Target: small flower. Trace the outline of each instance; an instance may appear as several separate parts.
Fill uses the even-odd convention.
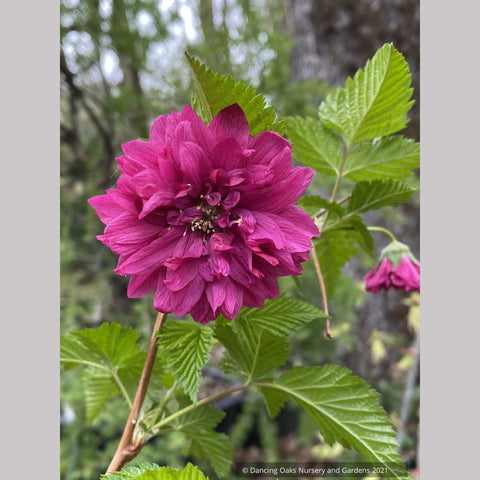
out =
[[[367,291],[370,291],[375,294],[379,292],[381,289],[388,290],[392,285],[391,275],[392,271],[392,265],[388,258],[384,258],[381,262],[365,275],[363,279],[367,282],[365,287]]]
[[[404,254],[400,262],[396,268],[392,273],[392,283],[395,288],[401,288],[407,291],[420,291],[420,265],[417,261],[413,261],[408,255]]]
[[[407,291],[420,291],[420,265],[417,259],[413,255],[407,245],[395,240],[382,250],[379,260],[376,266],[363,277],[366,282],[366,290],[376,294],[382,289],[387,290],[392,287],[396,289],[403,289]]]
[[[120,256],[115,273],[130,276],[127,295],[134,299],[155,291],[153,303],[156,310],[181,316],[190,313],[196,322],[206,323],[215,319],[220,313],[230,320],[237,316],[242,306],[261,307],[265,299],[277,297],[279,293],[277,276],[299,275],[312,247],[311,238],[318,235],[318,230],[309,216],[295,204],[310,183],[314,171],[304,167],[293,167],[289,142],[275,132],[263,132],[256,136],[250,136],[248,123],[242,109],[235,104],[219,112],[207,127],[188,105],[181,111],[158,117],[152,125],[149,141],[133,140],[122,145],[124,156],[116,158],[121,172],[116,187],[88,200],[106,226],[103,234],[96,237]]]

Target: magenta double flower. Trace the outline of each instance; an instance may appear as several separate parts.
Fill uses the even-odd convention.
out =
[[[243,112],[237,104],[220,111],[207,127],[190,107],[186,106],[182,111],[158,117],[152,125],[149,141],[133,140],[122,145],[124,156],[116,158],[121,172],[115,188],[88,200],[106,226],[103,234],[96,237],[120,256],[115,273],[130,276],[127,295],[133,299],[155,291],[153,306],[160,311],[181,316],[190,313],[196,322],[207,323],[221,314],[232,320],[243,306],[261,307],[265,299],[277,297],[279,293],[277,277],[299,274],[312,246],[311,238],[318,235],[318,230],[310,217],[295,204],[310,183],[313,173],[312,169],[292,166],[291,145],[277,133],[266,131],[254,137],[249,134],[249,125]]]
[[[387,290],[392,287],[396,289],[403,289],[407,291],[420,291],[420,264],[413,255],[407,245],[396,241],[390,244],[382,251],[379,261],[375,267],[362,278],[366,281],[366,290],[376,294],[382,289]]]

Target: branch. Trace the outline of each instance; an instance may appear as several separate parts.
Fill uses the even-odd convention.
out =
[[[314,246],[311,251],[321,291],[324,311],[326,315],[325,333],[328,338],[332,338],[330,327],[330,320],[328,316],[329,315],[326,292],[324,281],[318,257]],[[343,171],[349,151],[348,147],[344,153],[342,161],[329,202],[333,203],[336,197],[343,174]],[[325,212],[325,217],[321,227],[319,229],[319,234],[317,238],[320,239],[323,229],[323,227],[326,223],[328,218],[329,212],[322,209],[314,215],[314,218],[323,215]],[[339,200],[339,203],[347,201],[351,196],[346,196]]]
[[[327,316],[325,320],[325,333],[328,338],[332,338],[330,327],[329,313],[325,286],[318,257],[314,246],[311,251],[320,287],[322,296],[323,307],[324,311]]]
[[[156,334],[166,318],[166,314],[160,312],[157,316],[155,324],[152,333],[149,348],[131,411],[126,423],[122,436],[114,456],[107,469],[106,474],[118,471],[128,462],[137,456],[140,452],[144,444],[144,440],[141,438],[133,444],[132,442],[133,436],[143,402],[145,398],[153,368],[154,362],[158,347]]]
[[[175,419],[201,406],[205,405],[225,396],[226,396],[245,389],[252,385],[256,385],[256,383],[251,383],[247,382],[240,385],[234,386],[225,390],[202,399],[195,403],[191,404],[184,408],[174,413],[155,424],[151,428],[151,430],[155,430],[157,431]]]
[[[108,168],[111,168],[110,164],[115,155],[114,147],[112,142],[113,138],[113,134],[106,128],[85,97],[84,93],[75,83],[75,75],[68,67],[63,50],[62,48],[60,51],[60,68],[61,72],[64,76],[72,95],[72,98],[78,100],[81,104],[89,117],[98,130],[103,142],[105,150],[105,156],[107,160]],[[109,178],[110,173],[109,171],[108,176]]]
[[[313,215],[313,218],[315,218],[319,217],[328,212],[328,209],[324,208],[321,209]],[[351,195],[346,195],[348,196],[343,197],[337,201],[337,204],[340,205],[344,203],[350,199]]]

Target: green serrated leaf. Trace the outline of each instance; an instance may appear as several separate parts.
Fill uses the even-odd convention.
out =
[[[119,472],[100,475],[102,480],[208,480],[208,478],[195,466],[189,463],[187,465],[184,469],[177,469],[169,467],[161,467],[155,464],[145,464],[147,463],[136,466],[126,466]]]
[[[286,133],[289,139],[292,143],[292,149],[293,157],[302,164],[313,169],[323,174],[336,176],[339,172],[343,158],[344,148],[338,136],[330,129],[325,127],[319,120],[309,117],[305,118],[295,117],[290,117],[285,120]]]
[[[385,412],[378,402],[379,394],[348,369],[335,365],[296,367],[280,376],[270,388],[278,389],[291,397],[307,412],[317,425],[326,442],[331,446],[337,441],[347,448],[353,448],[371,462],[380,463],[392,470],[391,478],[401,479],[410,478],[396,450],[398,446],[392,426]]]
[[[347,212],[355,214],[362,213],[370,210],[388,206],[395,206],[402,202],[408,201],[416,191],[413,187],[396,180],[376,180],[369,182],[361,182],[357,183],[352,192],[351,197],[347,206]]]
[[[220,476],[225,476],[230,470],[233,457],[233,449],[231,443],[226,435],[214,431],[214,429],[220,421],[224,418],[225,414],[223,411],[209,405],[201,405],[176,418],[169,423],[169,427],[176,431],[180,432],[187,436],[190,440],[189,453],[194,455],[198,458],[204,458],[210,462],[216,473]]]
[[[234,322],[216,322],[215,329],[215,335],[226,348],[226,352],[220,363],[220,367],[227,373],[235,373],[249,380],[261,378],[273,370],[285,364],[289,354],[289,342],[284,338],[274,334],[269,330],[262,328],[254,322],[249,321],[245,318],[237,317]]]
[[[257,93],[253,87],[247,85],[242,81],[236,81],[231,77],[214,72],[187,53],[185,54],[193,72],[196,94],[192,102],[192,106],[200,117],[208,124],[219,111],[235,103],[241,107],[245,114],[250,127],[251,136],[269,130],[282,134],[284,129],[283,122],[276,122],[276,115],[272,106],[267,107],[265,97]]]
[[[99,327],[94,329],[89,328],[69,333],[70,338],[76,338],[84,347],[83,351],[88,357],[77,357],[77,363],[83,363],[86,361],[92,361],[92,356],[99,365],[119,366],[130,362],[132,356],[137,356],[139,349],[137,342],[139,335],[136,331],[128,327],[122,326],[115,322],[112,323],[104,323]],[[61,362],[66,361],[61,355]],[[80,353],[77,349],[76,354]]]
[[[172,421],[170,425],[176,430],[192,434],[193,435],[197,434],[200,435],[205,431],[214,429],[217,425],[225,416],[225,412],[209,405],[203,405],[193,409],[185,414],[178,417]]]
[[[409,186],[395,180],[362,182],[356,185],[353,191],[348,205],[346,209],[337,205],[336,211],[331,210],[327,221],[322,230],[322,235],[318,241],[316,247],[327,291],[327,295],[331,296],[342,269],[351,256],[357,253],[357,244],[370,255],[374,257],[374,241],[367,227],[363,222],[360,214],[366,211],[388,205],[394,205],[401,201],[406,201],[412,196],[415,190]]]
[[[105,323],[94,329],[86,329],[70,333],[61,337],[60,344],[60,362],[68,368],[82,365],[86,368],[82,374],[85,390],[85,397],[88,421],[92,422],[104,404],[110,399],[121,393],[130,407],[132,399],[144,362],[145,353],[140,350],[137,344],[139,334],[128,327],[124,327],[117,323]]]
[[[233,460],[233,449],[230,441],[227,435],[213,431],[203,432],[200,438],[196,435],[191,437],[191,443],[189,453],[198,458],[205,458],[212,466],[214,470],[219,477],[224,477],[230,474]]]
[[[351,235],[355,238],[357,242],[366,253],[373,257],[374,257],[375,253],[375,245],[374,240],[370,232],[367,227],[363,222],[360,216],[355,216],[350,218],[349,226],[351,229]]]
[[[138,462],[138,465],[128,465],[124,467],[119,471],[101,475],[101,480],[127,480],[138,479],[139,476],[146,472],[157,471],[161,470],[163,468],[170,468],[168,467],[162,467],[154,463]]]
[[[283,297],[279,297],[272,300],[266,300],[264,304],[263,308],[253,308],[243,307],[238,317],[244,320],[260,327],[268,330],[276,335],[283,336],[287,336],[296,331],[304,325],[317,318],[326,318],[325,313],[312,305],[306,302],[300,300]]]
[[[287,393],[280,390],[269,388],[259,387],[264,399],[269,415],[273,419],[279,414],[283,407],[288,397]]]
[[[411,81],[411,76],[408,65],[403,56],[389,43],[380,48],[375,54],[372,59],[367,61],[364,69],[359,69],[353,78],[348,78],[344,88],[336,88],[319,107],[320,118],[325,124],[339,132],[348,148],[359,143],[379,137],[389,135],[403,129],[407,123],[407,113],[413,104],[410,100],[413,91],[410,87]]]
[[[395,179],[406,178],[412,175],[412,170],[417,169],[420,164],[420,144],[412,140],[399,135],[379,139],[359,145],[350,151],[344,169],[344,177],[356,181],[367,181],[377,179],[384,179],[391,178]]]
[[[342,207],[338,204],[334,202],[331,203],[327,200],[321,197],[314,195],[310,195],[301,197],[297,203],[298,206],[304,210],[311,216],[315,214],[321,209],[325,209],[326,211],[333,212],[337,214],[341,214],[343,212]]]
[[[167,366],[172,372],[177,380],[182,386],[193,402],[195,402],[197,398],[200,382],[202,377],[201,372],[202,367],[207,363],[212,347],[213,333],[211,327],[204,327],[199,324],[185,321],[177,321],[173,322],[167,322],[162,326],[158,335],[160,338],[159,346],[168,354],[166,362]]]
[[[107,368],[101,360],[97,357],[92,358],[92,354],[90,350],[80,342],[72,335],[69,334],[60,336],[60,359],[61,363],[66,369],[70,369],[82,364],[92,364],[101,368],[105,369]]]
[[[85,369],[82,376],[82,379],[84,383],[85,399],[87,423],[91,424],[104,405],[107,401],[120,393],[119,389],[111,375],[107,374],[94,372]]]
[[[321,197],[314,195],[306,195],[301,197],[298,201],[296,205],[298,206],[308,213],[311,217],[315,215],[320,209],[325,208],[328,201]]]
[[[331,297],[333,293],[342,269],[352,255],[356,254],[358,250],[356,244],[359,236],[351,231],[343,230],[334,230],[323,232],[315,247],[321,268],[326,290],[327,297]]]

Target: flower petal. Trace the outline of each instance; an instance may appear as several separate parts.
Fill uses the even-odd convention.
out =
[[[234,104],[221,110],[212,120],[209,125],[209,129],[213,134],[217,143],[229,138],[235,138],[238,143],[242,148],[246,148],[248,146],[249,136],[249,124],[243,111],[238,104]]]
[[[183,176],[183,183],[192,186],[191,196],[198,196],[202,193],[202,187],[204,180],[208,175],[211,168],[210,162],[204,151],[197,145],[191,142],[182,142],[179,147],[179,156],[178,160]]]
[[[392,274],[392,282],[395,287],[399,288],[403,288],[407,291],[420,291],[420,269],[419,265],[414,264],[410,258],[406,255],[403,255],[400,262]]]
[[[216,144],[216,146],[211,150],[210,156],[213,168],[228,171],[241,167],[246,167],[246,161],[244,158],[243,151],[235,137],[229,137]]]
[[[250,208],[262,211],[274,212],[279,212],[295,204],[307,188],[313,176],[313,170],[305,167],[293,167],[288,177],[276,183],[250,191],[243,193],[237,206],[249,209]]]
[[[95,209],[101,221],[105,224],[107,224],[123,213],[124,209],[114,200],[112,195],[107,192],[107,194],[95,196],[89,199],[88,198],[88,203]]]
[[[215,143],[213,134],[205,124],[198,116],[191,106],[186,105],[183,110],[181,116],[182,120],[187,121],[190,125],[191,138],[188,139],[197,144],[206,152],[208,152],[214,147]]]
[[[126,275],[129,274],[144,274],[159,268],[167,258],[171,257],[175,242],[182,234],[182,228],[175,227],[171,230],[167,230],[162,236],[143,247],[136,250],[131,254],[121,255],[115,273]]]
[[[221,313],[228,319],[232,319],[236,317],[239,313],[243,303],[243,289],[238,287],[231,279],[226,279],[225,284],[225,299],[220,309]]]
[[[366,285],[365,289],[375,294],[379,292],[381,289],[388,290],[392,286],[391,275],[392,269],[392,265],[390,261],[385,257],[379,265],[375,267],[362,278],[366,281]]]
[[[129,159],[132,159],[134,164],[139,164],[146,168],[154,168],[157,164],[157,156],[162,147],[162,144],[153,141],[133,140],[122,144],[122,150],[126,156],[126,160],[123,161],[127,164]]]
[[[161,233],[161,227],[158,225],[139,220],[137,216],[128,212],[123,212],[123,213],[110,222],[105,229],[105,235],[108,237],[111,244],[116,247],[124,247],[132,245],[140,245],[148,243],[155,237]]]
[[[154,122],[151,128],[150,133],[150,141],[157,141],[167,145],[172,143],[174,140],[174,135],[176,128],[178,124],[181,120],[181,113],[174,111],[169,115],[162,115],[157,118]]]
[[[222,305],[225,299],[226,295],[226,286],[227,280],[224,276],[219,279],[217,279],[212,282],[208,282],[205,289],[206,297],[209,303],[214,314],[216,313],[218,308]]]
[[[176,259],[178,265],[174,268],[167,268],[166,278],[164,284],[170,291],[177,291],[182,289],[188,285],[198,274],[198,260],[192,258]],[[171,263],[165,262],[166,266],[172,267],[172,261],[169,262]]]
[[[192,318],[197,322],[202,324],[206,324],[216,318],[210,306],[205,293],[203,293],[198,302],[192,307],[191,312]]]
[[[138,275],[132,275],[129,282],[127,290],[127,294],[128,298],[139,298],[144,296],[148,294],[156,288],[158,281],[159,272],[156,270],[148,274]]]
[[[200,275],[196,275],[192,280],[185,288],[176,292],[171,292],[172,298],[171,302],[175,315],[180,317],[190,313],[194,305],[199,301],[203,294],[205,287],[205,282]]]

